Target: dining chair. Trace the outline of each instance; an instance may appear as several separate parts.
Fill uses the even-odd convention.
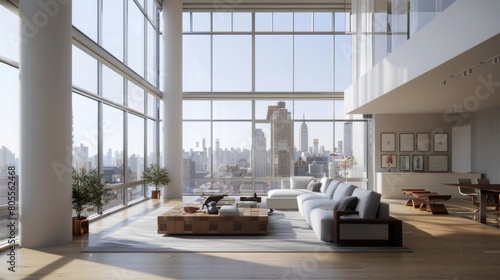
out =
[[[470,197],[472,204],[479,207],[478,196],[478,194],[474,188],[467,187],[461,186],[459,185],[461,184],[465,185],[472,184],[472,180],[470,179],[460,179],[459,177],[458,182],[459,186],[458,187],[459,193],[465,196],[466,196]],[[474,220],[478,220],[479,218],[479,209],[477,209],[474,213],[473,217],[471,218]]]
[[[495,209],[497,212],[500,208],[500,199],[499,194],[489,194],[487,198],[487,206],[495,207]],[[489,179],[485,178],[478,178],[477,181],[477,183],[482,185],[486,185],[490,184],[490,183]]]
[[[476,191],[473,188],[461,186],[458,186],[459,193],[465,196],[466,196],[470,197],[473,204],[477,206],[479,206],[479,204],[477,201],[478,196]],[[458,179],[458,184],[468,185],[472,184],[472,180],[470,179]]]

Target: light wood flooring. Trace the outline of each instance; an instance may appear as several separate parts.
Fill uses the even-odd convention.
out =
[[[22,248],[16,251],[17,268],[15,272],[8,272],[6,252],[0,253],[0,279],[7,279],[452,279],[456,280],[469,279],[500,279],[500,229],[495,215],[491,215],[486,226],[470,219],[474,207],[458,199],[452,199],[447,204],[450,215],[433,215],[403,205],[403,200],[389,200],[392,215],[404,221],[403,230],[403,244],[414,251],[410,253],[80,253],[80,249],[101,230],[109,231],[129,217],[134,217],[136,213],[154,207],[156,203],[172,205],[181,201],[170,201],[150,200],[90,223],[91,233],[62,246],[40,249],[30,249]]]

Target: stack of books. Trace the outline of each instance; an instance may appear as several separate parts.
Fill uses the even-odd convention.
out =
[[[258,206],[257,202],[255,201],[241,201],[237,203],[237,207],[240,208],[257,208]]]
[[[219,216],[231,216],[240,215],[240,213],[236,206],[234,205],[223,205],[219,210]]]

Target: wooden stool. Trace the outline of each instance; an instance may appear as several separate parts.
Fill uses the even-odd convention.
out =
[[[402,193],[406,195],[412,195],[413,192],[426,192],[426,190],[424,189],[402,189]],[[413,206],[413,204],[412,199],[408,199],[405,204],[405,206]]]
[[[429,211],[433,214],[448,214],[448,212],[444,204],[436,203],[439,202],[443,202],[448,201],[451,197],[451,195],[446,195],[430,194],[425,198],[425,202],[428,206],[426,211]]]
[[[412,202],[413,207],[423,211],[427,210],[425,200],[428,195],[433,194],[437,195],[437,193],[435,192],[427,191],[424,191],[420,192],[413,192],[412,195],[415,198],[410,199]]]

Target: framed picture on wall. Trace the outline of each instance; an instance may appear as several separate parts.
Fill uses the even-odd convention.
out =
[[[415,171],[424,171],[424,155],[413,155],[412,158],[412,170]]]
[[[397,168],[397,155],[395,154],[382,154],[381,157],[381,167],[384,168]]]
[[[426,152],[430,150],[429,139],[430,138],[429,133],[417,133],[417,141],[416,145],[417,147],[417,151],[419,151]]]
[[[380,151],[383,152],[395,152],[396,150],[396,145],[395,141],[396,137],[394,136],[397,134],[393,133],[381,133],[380,144]]]
[[[400,133],[399,138],[400,153],[401,152],[410,152],[414,151],[414,134],[412,133]]]
[[[410,171],[410,155],[400,155],[399,158],[399,170],[402,171]]]
[[[448,151],[447,146],[448,141],[447,136],[447,134],[443,133],[437,133],[435,134],[434,135],[434,151],[441,152],[446,152]]]
[[[446,155],[429,155],[429,164],[428,168],[430,172],[448,172],[448,156]]]

